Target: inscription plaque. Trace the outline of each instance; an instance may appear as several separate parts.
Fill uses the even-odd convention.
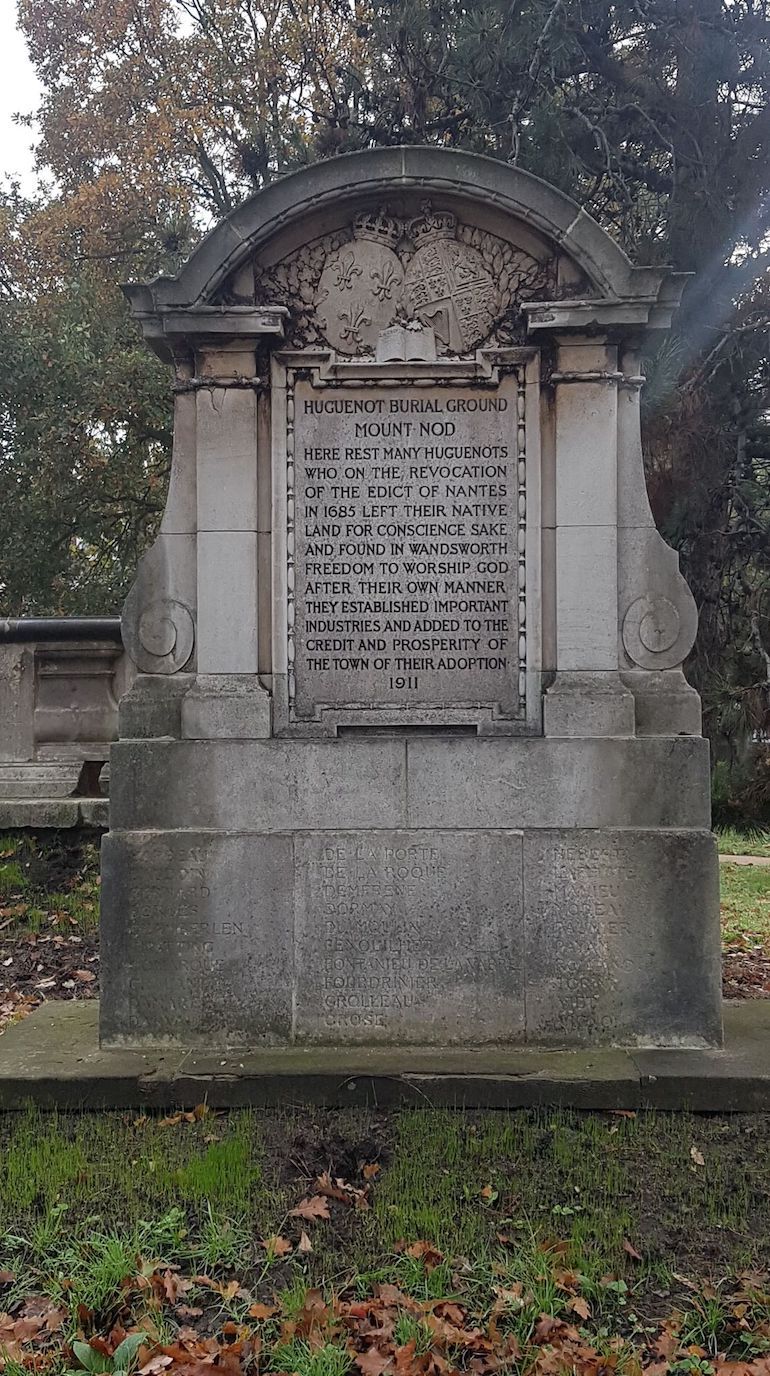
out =
[[[526,900],[527,1033],[530,1040],[566,1045],[582,1042],[652,1042],[663,1030],[667,1044],[686,1039],[695,1013],[702,1026],[707,1028],[719,977],[719,963],[704,942],[700,947],[693,937],[704,917],[704,889],[716,880],[712,843],[705,832],[602,831],[545,830],[527,832],[524,844],[524,881]],[[687,864],[701,879],[678,894],[672,921],[672,897],[681,865]]]
[[[526,712],[526,530],[527,504],[523,374],[511,372],[496,382],[473,385],[380,383],[318,385],[289,369],[287,389],[287,553],[289,558],[287,636],[290,721],[315,721],[323,711],[395,709],[418,712],[486,708],[490,714],[519,719]]]
[[[433,830],[311,833],[295,837],[295,901],[296,1037],[310,1041],[452,1043],[463,1039],[457,1028],[470,1026],[478,1043],[521,1039],[524,1029],[524,984],[521,863],[522,833],[507,831],[444,832]]]

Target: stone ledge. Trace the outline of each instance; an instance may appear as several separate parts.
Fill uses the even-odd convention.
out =
[[[585,1110],[646,1108],[687,1109],[698,1112],[769,1111],[770,1103],[770,1001],[729,1002],[725,1006],[725,1049],[718,1051],[662,1051],[648,1050],[544,1051],[534,1047],[469,1049],[277,1047],[239,1054],[214,1052],[101,1050],[97,1043],[98,1003],[94,1001],[47,1003],[0,1036],[0,1109],[17,1110],[32,1102],[43,1108],[78,1109],[191,1106],[204,1100],[213,1108],[274,1105],[291,1101],[330,1106],[453,1106],[511,1109],[553,1104]]]
[[[108,798],[68,797],[69,798],[0,799],[0,830],[10,830],[20,828],[47,829],[70,829],[80,827],[92,827],[102,829],[109,827],[109,802]]]

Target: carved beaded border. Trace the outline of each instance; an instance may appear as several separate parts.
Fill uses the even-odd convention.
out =
[[[295,386],[298,369],[288,368],[286,376],[286,562],[287,670],[288,704],[290,719],[294,716],[294,708],[296,696],[296,653],[295,630],[296,607],[295,584],[295,527]]]
[[[311,368],[288,367],[286,371],[286,617],[287,685],[289,720],[295,720],[296,684],[296,474],[295,451],[295,388],[298,375],[310,375]],[[527,515],[526,398],[526,368],[518,364],[511,369],[517,380],[516,407],[517,521],[517,620],[518,702],[519,716],[525,719],[527,708],[527,620],[526,537]],[[383,387],[404,385],[401,379],[382,378],[376,385]],[[436,385],[436,380],[415,380],[412,385]],[[347,385],[355,386],[361,383],[351,380]],[[337,380],[336,385],[346,385]]]
[[[526,380],[524,367],[516,369],[517,385],[516,450],[517,474],[517,557],[518,605],[518,698],[520,715],[526,716],[527,698],[527,627],[526,532],[527,521],[526,396]]]

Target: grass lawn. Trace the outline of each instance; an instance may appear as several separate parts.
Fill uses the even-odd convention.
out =
[[[720,853],[724,854],[743,855],[770,858],[770,831],[761,828],[757,828],[750,831],[740,831],[734,828],[720,828],[717,832],[718,845]]]
[[[392,1115],[296,1111],[279,1114],[245,1112],[185,1118],[11,1114],[0,1120],[0,1279],[9,1370],[78,1367],[69,1344],[89,1338],[106,1354],[131,1329],[145,1333],[138,1359],[152,1371],[187,1368],[231,1345],[241,1370],[298,1372],[300,1376],[340,1376],[356,1365],[362,1373],[521,1370],[637,1370],[639,1361],[666,1356],[666,1370],[708,1370],[719,1352],[746,1362],[770,1354],[770,1122],[763,1117],[701,1118],[647,1114],[590,1115],[552,1111],[480,1114],[411,1110]],[[553,1366],[539,1365],[554,1351],[562,1356]]]
[[[723,989],[726,997],[770,997],[770,864],[760,865],[740,864],[723,861],[720,866],[721,910],[723,950]],[[752,856],[767,858],[770,854],[770,836],[765,832],[757,832],[749,836],[731,831],[723,831],[717,835],[721,855]]]
[[[726,944],[743,938],[767,947],[770,942],[770,866],[758,867],[721,863],[720,871],[721,902],[723,937]]]

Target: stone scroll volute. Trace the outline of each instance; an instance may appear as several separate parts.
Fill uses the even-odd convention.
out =
[[[624,680],[634,693],[637,701],[637,730],[655,735],[660,728],[653,700],[656,696],[665,712],[665,729],[683,734],[700,734],[700,705],[698,696],[686,683],[681,667],[694,646],[699,618],[694,597],[679,567],[679,557],[656,529],[645,484],[640,421],[640,389],[643,382],[637,350],[627,350],[622,357],[618,409],[618,473],[619,651]]]

